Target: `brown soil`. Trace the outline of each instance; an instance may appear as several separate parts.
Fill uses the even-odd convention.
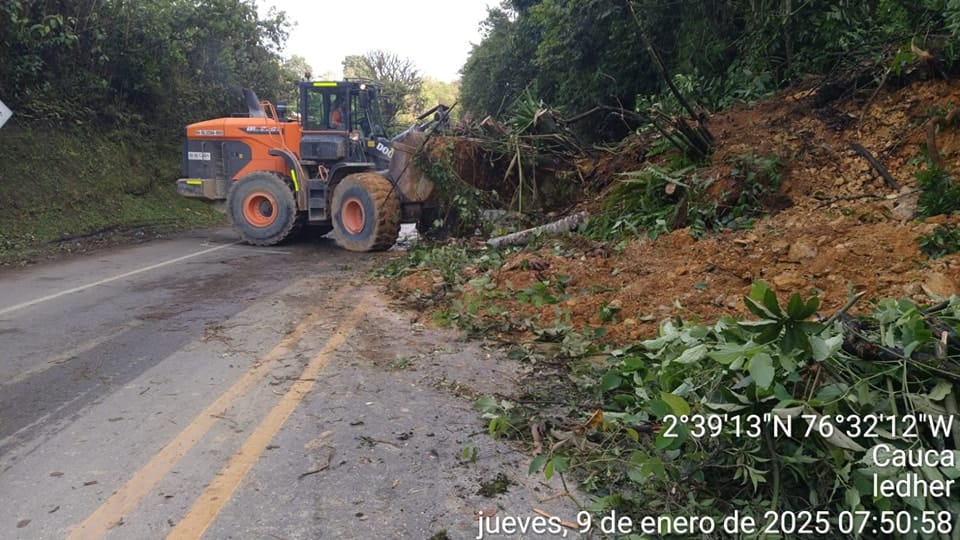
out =
[[[820,295],[822,314],[830,314],[847,302],[849,289],[866,292],[868,299],[906,296],[925,304],[937,297],[960,293],[960,253],[933,260],[920,253],[915,239],[943,223],[960,224],[960,216],[941,216],[921,221],[912,218],[916,202],[914,174],[926,165],[921,158],[925,135],[924,124],[932,110],[960,106],[960,85],[936,80],[878,94],[863,113],[864,103],[849,102],[814,111],[809,92],[793,91],[753,107],[723,112],[710,119],[709,127],[718,140],[712,166],[703,177],[713,175],[719,183],[729,182],[730,160],[741,155],[776,156],[786,165],[781,192],[794,206],[758,221],[753,230],[719,233],[697,242],[683,229],[653,240],[637,239],[627,242],[621,251],[589,245],[567,249],[562,257],[552,247],[513,256],[494,277],[500,290],[520,290],[536,282],[562,275],[571,277],[565,293],[572,296],[557,306],[534,307],[508,298],[504,306],[513,316],[538,316],[544,324],[566,311],[575,327],[606,327],[609,341],[624,342],[653,335],[660,321],[677,315],[687,320],[712,321],[723,315],[746,315],[742,300],[754,280],[766,279],[782,298],[794,292]],[[946,168],[955,174],[960,168],[960,127],[955,123],[942,129],[936,139]],[[629,156],[617,156],[600,167],[605,175],[636,169],[643,157],[641,148],[628,147]],[[849,147],[855,141],[875,155],[902,187],[899,191],[889,187],[865,160]],[[437,283],[431,275],[421,272],[399,282],[401,289],[427,291]],[[613,322],[599,320],[602,305],[620,306]],[[871,309],[864,300],[853,311]]]

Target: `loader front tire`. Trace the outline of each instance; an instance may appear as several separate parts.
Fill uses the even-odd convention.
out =
[[[293,230],[297,220],[296,202],[292,191],[279,176],[266,172],[253,172],[238,180],[230,189],[227,202],[227,211],[234,228],[245,242],[255,245],[266,246],[277,244],[287,238]]]
[[[337,240],[346,250],[359,252],[388,250],[398,239],[400,227],[400,204],[398,195],[393,185],[382,175],[375,173],[356,173],[346,177],[335,187],[332,201],[334,234]]]

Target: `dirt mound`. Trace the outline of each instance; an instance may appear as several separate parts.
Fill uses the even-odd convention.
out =
[[[574,327],[605,326],[609,341],[622,342],[651,336],[661,320],[677,315],[686,320],[712,321],[723,315],[748,315],[741,299],[754,280],[766,279],[781,296],[797,292],[803,295],[817,294],[822,298],[821,313],[830,314],[847,302],[849,289],[866,292],[868,299],[909,296],[920,302],[930,302],[930,294],[949,296],[960,291],[960,256],[955,255],[932,261],[918,251],[916,236],[930,232],[939,223],[960,224],[960,217],[933,218],[923,223],[908,224],[887,220],[867,224],[858,216],[845,216],[795,207],[758,224],[753,231],[728,232],[695,242],[684,228],[653,241],[643,240],[630,242],[621,253],[607,257],[584,250],[558,255],[553,248],[515,256],[495,278],[498,289],[521,291],[542,280],[566,282],[565,293],[571,296],[557,306],[547,305],[540,308],[513,300],[505,300],[507,312],[540,317],[540,323],[548,323],[569,315]],[[422,275],[408,285],[428,286]]]
[[[794,292],[821,296],[821,313],[830,314],[847,302],[849,290],[866,292],[868,299],[907,296],[926,304],[934,297],[960,293],[960,253],[932,260],[918,250],[917,236],[930,233],[939,223],[960,224],[960,216],[941,216],[918,222],[911,217],[916,204],[915,173],[925,167],[926,122],[932,115],[960,105],[960,86],[938,80],[880,93],[868,103],[848,102],[814,110],[812,92],[790,92],[751,108],[732,110],[716,115],[708,123],[718,142],[709,174],[721,184],[738,156],[776,156],[784,165],[781,194],[791,200],[792,207],[758,221],[752,230],[718,233],[696,242],[686,230],[678,230],[652,241],[641,237],[617,247],[565,244],[513,256],[494,277],[498,289],[515,293],[547,281],[564,299],[557,305],[517,301],[516,293],[499,302],[514,317],[539,317],[541,324],[567,316],[574,327],[606,327],[609,341],[623,342],[653,335],[659,322],[676,314],[687,320],[711,321],[722,315],[746,315],[741,298],[754,280],[764,279],[783,297]],[[936,139],[946,170],[960,171],[960,129],[956,124],[942,128]],[[628,154],[602,164],[603,174],[616,175],[620,164],[634,168],[643,161],[642,148],[628,145]],[[891,187],[850,143],[860,144],[888,169],[900,189]],[[431,278],[418,273],[401,286],[429,289]],[[865,300],[852,311],[870,309]]]

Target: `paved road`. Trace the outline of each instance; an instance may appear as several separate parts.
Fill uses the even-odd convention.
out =
[[[443,530],[453,539],[479,536],[474,511],[496,509],[501,517],[531,518],[535,507],[575,522],[576,509],[566,497],[539,502],[562,491],[526,475],[528,458],[487,437],[468,397],[509,390],[521,367],[478,345],[460,342],[450,334],[412,326],[369,283],[368,268],[386,255],[343,252],[326,239],[274,248],[255,248],[238,243],[232,232],[216,230],[100,252],[72,260],[0,272],[0,538],[428,538]],[[478,486],[503,472],[515,485],[493,501],[478,494]],[[463,460],[463,449],[477,448],[477,460]],[[512,534],[501,538],[544,538],[552,535]]]

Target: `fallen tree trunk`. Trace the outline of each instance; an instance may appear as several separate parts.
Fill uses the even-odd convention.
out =
[[[899,185],[892,177],[886,168],[867,150],[862,145],[850,141],[849,146],[864,158],[881,176],[889,187],[895,189],[900,189]]]
[[[572,230],[576,228],[587,220],[587,212],[579,212],[556,221],[537,227],[527,229],[506,235],[489,239],[486,245],[495,248],[511,245],[524,245],[540,234],[555,234]]]

